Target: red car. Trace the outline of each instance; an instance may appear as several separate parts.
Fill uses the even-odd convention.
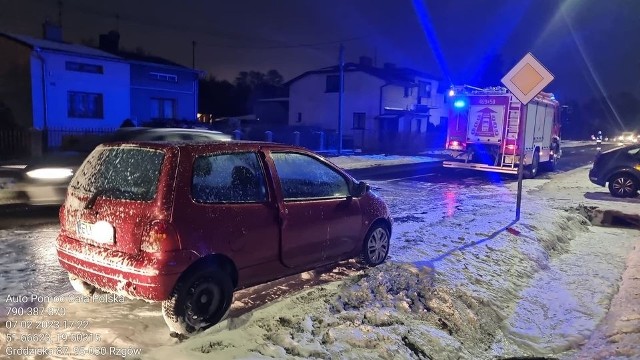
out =
[[[60,215],[61,230],[57,239],[57,254],[62,267],[68,271],[74,288],[88,296],[97,289],[129,297],[162,302],[164,318],[172,332],[187,334],[209,327],[221,320],[231,304],[233,291],[350,258],[360,256],[364,263],[374,267],[385,260],[389,250],[392,221],[385,203],[363,182],[358,182],[339,168],[314,153],[302,148],[270,143],[244,142],[168,143],[130,142],[100,145],[89,155],[72,179]]]

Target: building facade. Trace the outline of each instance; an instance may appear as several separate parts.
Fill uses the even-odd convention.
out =
[[[373,67],[369,58],[361,57],[360,63],[349,63],[344,65],[343,115],[342,128],[345,143],[352,144],[354,148],[367,151],[414,152],[429,146],[430,137],[442,120],[447,119],[446,96],[440,80],[436,77],[406,68],[398,68],[391,64],[387,64],[382,68]],[[289,125],[320,127],[329,131],[337,131],[339,118],[339,68],[335,66],[307,72],[289,81],[290,92]]]
[[[129,74],[129,64],[108,53],[87,47],[34,38],[29,36],[0,33],[0,53],[5,54],[0,62],[0,98],[13,112],[13,125],[41,130],[49,128],[73,128],[112,129],[118,127],[130,115]]]
[[[118,50],[119,35],[114,31],[106,35],[104,45],[102,35],[100,48],[96,48],[63,42],[60,31],[50,31],[56,28],[45,23],[43,39],[18,34],[0,33],[0,98],[0,129],[30,129],[40,131],[47,140],[44,145],[48,148],[61,146],[63,136],[88,132],[109,132],[120,127],[128,118],[136,125],[165,123],[167,127],[172,125],[174,120],[184,122],[197,121],[198,82],[199,72],[161,58]]]

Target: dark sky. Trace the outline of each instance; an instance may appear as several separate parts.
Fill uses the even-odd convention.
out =
[[[378,65],[389,62],[441,75],[455,83],[469,83],[483,67],[483,59],[494,52],[502,55],[506,71],[528,52],[532,52],[557,78],[546,89],[554,92],[561,101],[571,99],[584,100],[591,96],[612,95],[628,90],[640,97],[640,0],[634,0],[276,0],[116,0],[108,1],[86,0],[63,0],[63,26],[65,41],[79,42],[115,28],[121,32],[121,45],[128,49],[140,47],[153,54],[190,66],[192,40],[197,42],[196,67],[218,78],[232,80],[239,71],[277,69],[287,80],[307,70],[337,64],[339,42],[344,41],[346,61],[357,61],[360,54],[374,57]],[[41,22],[47,17],[54,21],[58,19],[58,0],[0,0],[0,31],[41,36]]]

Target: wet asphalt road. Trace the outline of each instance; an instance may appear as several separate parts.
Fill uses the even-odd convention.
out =
[[[423,182],[438,183],[475,183],[485,181],[496,181],[497,175],[500,181],[506,182],[517,181],[517,176],[511,175],[490,173],[470,170],[443,168],[440,163],[399,165],[398,166],[363,169],[350,171],[352,175],[358,179],[369,180],[384,180],[405,178]],[[47,225],[55,225],[58,221],[58,206],[30,207],[23,205],[2,205],[0,209],[0,229],[21,229]],[[554,174],[568,171],[592,163],[597,153],[595,145],[584,146],[567,148],[563,149],[563,155],[554,173],[540,173],[539,178],[548,178]],[[616,146],[613,145],[603,145],[603,151]]]

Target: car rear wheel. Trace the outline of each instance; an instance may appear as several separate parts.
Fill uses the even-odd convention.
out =
[[[389,251],[390,241],[390,236],[388,228],[382,224],[377,224],[370,229],[365,238],[361,256],[363,262],[369,266],[377,266],[386,260]]]
[[[192,334],[210,327],[216,324],[223,318],[230,306],[233,294],[233,285],[228,275],[218,268],[210,266],[183,275],[175,287],[169,299],[162,302],[163,318],[172,332],[184,335]]]
[[[624,198],[625,197],[633,197],[637,193],[639,186],[638,180],[632,176],[624,173],[614,175],[610,178],[608,187],[610,192],[612,196]]]

